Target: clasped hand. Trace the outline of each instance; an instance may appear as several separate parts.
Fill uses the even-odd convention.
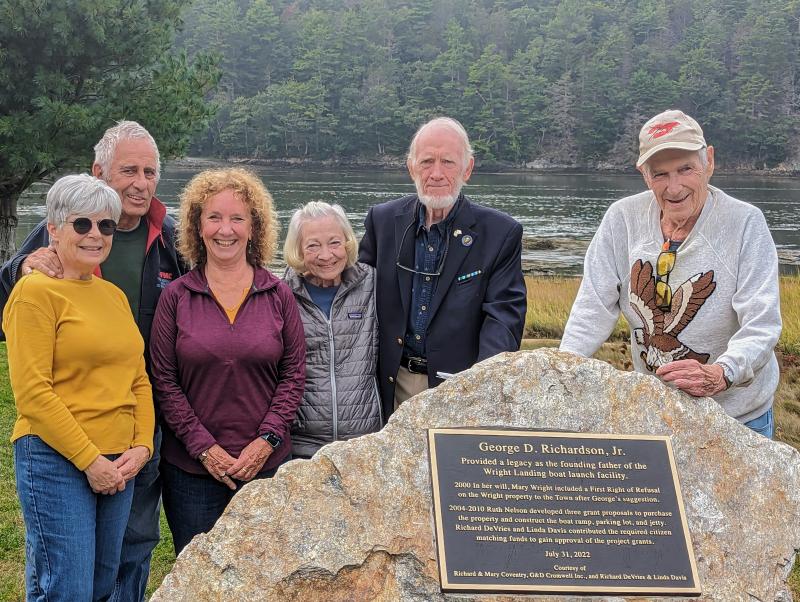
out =
[[[116,466],[114,462],[100,454],[84,471],[90,486],[93,492],[106,495],[112,495],[125,490],[126,481],[120,469]]]
[[[234,479],[246,482],[255,477],[262,468],[273,451],[271,445],[259,437],[247,445],[242,451],[238,459],[233,457],[217,444],[208,449],[205,458],[201,462],[211,476],[231,489],[236,490]]]
[[[91,487],[94,492],[106,495],[112,495],[124,490],[126,482],[134,478],[150,458],[150,452],[146,446],[136,446],[125,451],[116,459],[112,461],[100,454],[84,471]]]

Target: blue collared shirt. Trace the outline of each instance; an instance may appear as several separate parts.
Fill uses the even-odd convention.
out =
[[[415,251],[414,270],[434,274],[446,259],[449,232],[455,216],[462,205],[462,197],[459,197],[455,205],[443,221],[432,225],[430,229],[425,228],[425,207],[419,202],[415,240]],[[427,328],[430,318],[430,306],[438,281],[438,276],[414,274],[413,281],[411,303],[404,343],[404,355],[411,357],[427,357],[425,344]]]

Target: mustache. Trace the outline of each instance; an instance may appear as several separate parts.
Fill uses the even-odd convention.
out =
[[[418,179],[414,180],[417,195],[421,203],[428,209],[445,209],[453,206],[459,198],[464,182],[459,178],[455,183],[455,189],[450,195],[434,196],[425,194],[422,182]]]

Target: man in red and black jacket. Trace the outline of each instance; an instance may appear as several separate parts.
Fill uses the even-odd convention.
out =
[[[160,175],[159,151],[153,138],[141,124],[130,121],[122,121],[106,131],[96,146],[92,174],[106,181],[121,197],[122,211],[109,256],[99,269],[97,275],[111,282],[124,291],[145,343],[145,356],[149,373],[149,344],[151,325],[160,294],[167,285],[186,271],[186,267],[175,250],[175,220],[167,215],[165,206],[154,196]],[[136,475],[133,502],[122,549],[116,600],[144,601],[152,551],[159,540],[160,482],[158,469],[161,432],[157,421],[153,456]],[[12,288],[21,277],[36,270],[54,278],[62,277],[62,268],[57,256],[51,248],[45,221],[41,221],[28,236],[17,253],[0,270],[0,313],[5,306]]]

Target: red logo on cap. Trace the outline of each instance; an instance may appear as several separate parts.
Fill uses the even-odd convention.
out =
[[[659,138],[670,133],[675,127],[679,125],[679,122],[675,121],[671,122],[652,125],[648,132],[651,139]]]

